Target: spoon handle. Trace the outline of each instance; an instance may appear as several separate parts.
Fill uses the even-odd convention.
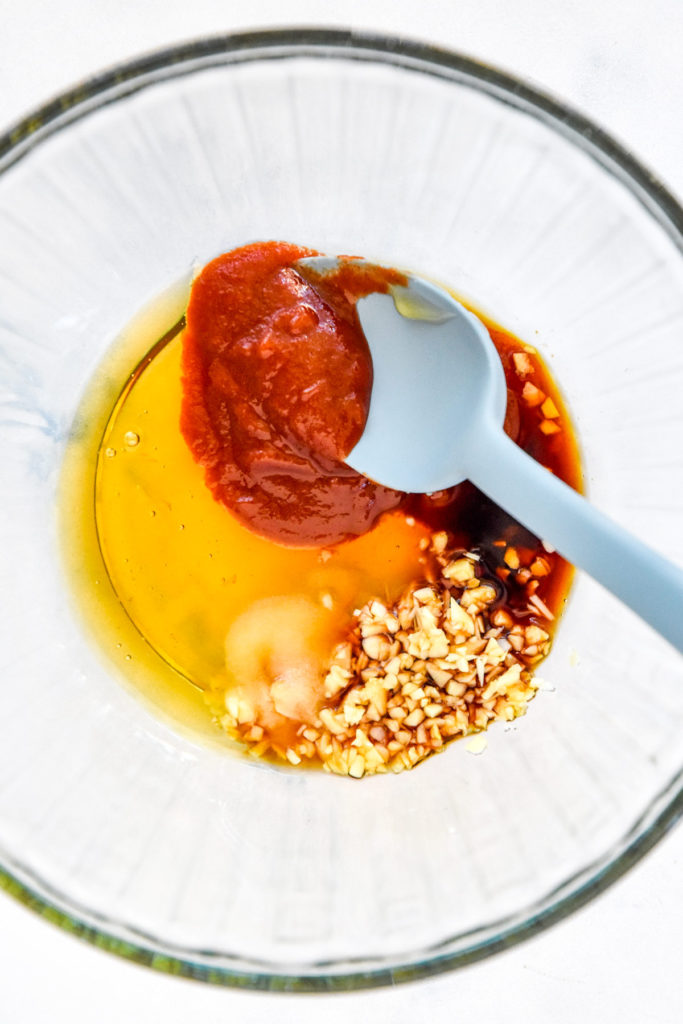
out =
[[[501,431],[492,427],[471,463],[470,480],[492,500],[576,566],[582,569],[613,593],[683,654],[683,571],[643,543],[599,511],[580,495],[531,458]]]

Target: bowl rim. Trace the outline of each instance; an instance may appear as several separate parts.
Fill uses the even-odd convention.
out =
[[[83,80],[20,119],[0,135],[0,176],[43,141],[99,108],[155,84],[209,67],[296,56],[356,59],[401,67],[473,87],[540,120],[570,140],[628,188],[683,253],[683,208],[662,182],[613,137],[560,100],[499,69],[459,53],[405,37],[332,28],[302,26],[210,35],[150,52]],[[562,886],[520,919],[510,918],[486,927],[495,934],[482,939],[473,934],[468,945],[457,952],[442,952],[455,936],[422,953],[419,962],[359,969],[358,963],[338,961],[333,973],[292,973],[224,966],[202,963],[176,950],[161,951],[164,943],[138,933],[126,941],[107,929],[115,923],[95,920],[95,916],[6,858],[0,865],[0,888],[35,912],[74,935],[119,956],[169,974],[235,988],[290,992],[329,992],[373,988],[428,977],[476,962],[540,933],[592,900],[635,865],[683,816],[683,774],[682,770],[631,828],[615,857],[604,856]]]

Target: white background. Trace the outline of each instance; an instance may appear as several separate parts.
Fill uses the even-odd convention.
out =
[[[147,1021],[176,1024],[234,1021],[251,1024],[274,1020],[334,1024],[351,1019],[376,1024],[433,1021],[475,1022],[479,1024],[573,1024],[577,1022],[680,1024],[683,1014],[680,947],[683,941],[683,829],[678,829],[616,886],[585,909],[538,938],[493,959],[437,979],[388,990],[350,995],[297,997],[235,992],[159,975],[100,952],[53,928],[0,892],[0,1024]],[[563,98],[611,132],[683,199],[683,1],[671,0],[344,0],[343,5],[311,0],[25,0],[0,0],[0,129],[85,76],[146,51],[207,34],[261,26],[312,25],[364,28],[421,38],[500,66]]]

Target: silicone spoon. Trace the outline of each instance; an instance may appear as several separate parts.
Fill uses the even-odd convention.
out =
[[[345,461],[354,469],[383,485],[410,492],[429,493],[469,480],[504,510],[608,589],[683,653],[683,571],[627,532],[530,457],[503,432],[507,390],[502,365],[485,326],[442,288],[413,275],[407,275],[407,286],[391,286],[389,294],[374,293],[358,301],[358,314],[373,357],[374,377],[369,416],[362,436]],[[300,269],[324,275],[338,268],[340,260],[334,257],[313,257],[299,261]]]

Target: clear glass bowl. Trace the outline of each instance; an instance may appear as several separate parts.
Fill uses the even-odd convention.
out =
[[[683,562],[683,415],[681,210],[649,174],[593,125],[517,81],[453,54],[403,41],[315,30],[266,32],[204,41],[152,56],[97,78],[47,106],[0,141],[0,358],[3,400],[0,415],[2,576],[0,728],[0,850],[5,886],[41,912],[101,946],[159,968],[209,981],[245,986],[320,990],[397,982],[463,964],[512,944],[572,911],[621,874],[680,815],[683,754],[683,659],[588,578],[579,578],[543,676],[553,683],[512,730],[491,729],[487,752],[475,758],[459,743],[413,772],[356,783],[312,772],[278,770],[224,754],[177,732],[131,693],[89,640],[64,584],[55,511],[56,486],[75,410],[102,355],[140,307],[209,257],[251,239],[283,238],[333,252],[355,252],[412,268],[447,283],[545,352],[576,418],[591,500],[678,562]]]

